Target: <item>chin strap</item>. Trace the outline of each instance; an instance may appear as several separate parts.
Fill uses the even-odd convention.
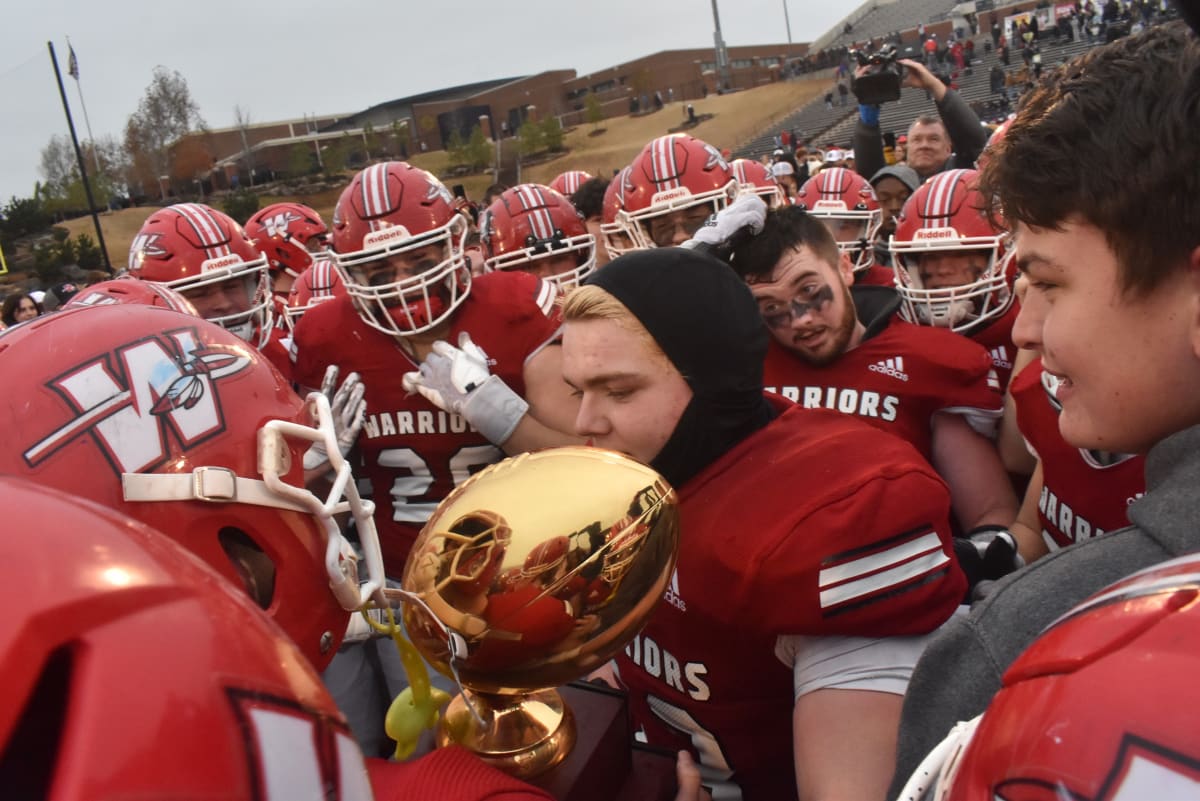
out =
[[[241,477],[228,468],[209,466],[199,466],[190,473],[164,474],[151,474],[129,473],[122,474],[122,483],[125,501],[132,502],[173,501],[200,501],[214,503],[241,503],[307,513],[308,507],[276,495],[264,481]]]
[[[315,414],[317,428],[281,420],[269,420],[258,432],[258,468],[264,480],[242,477],[225,467],[201,466],[185,474],[127,473],[122,475],[124,499],[131,502],[198,501],[212,503],[242,503],[311,514],[320,521],[326,532],[325,564],[331,590],[343,608],[354,611],[373,601],[379,606],[386,606],[383,590],[385,578],[381,551],[373,518],[375,504],[359,496],[350,465],[340,453],[328,397],[314,391],[307,398]],[[312,443],[321,442],[326,446],[335,479],[324,501],[307,489],[286,483],[281,477],[291,471],[291,452],[286,438],[300,439]],[[348,512],[355,519],[366,572],[366,582],[359,584],[359,558],[343,534],[334,516]]]

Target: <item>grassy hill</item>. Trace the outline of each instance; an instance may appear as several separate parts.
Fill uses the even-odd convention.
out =
[[[596,175],[608,175],[629,163],[648,141],[680,125],[686,117],[685,103],[674,102],[658,112],[636,117],[625,116],[604,120],[602,134],[591,136],[592,125],[582,125],[569,131],[565,138],[567,152],[556,158],[525,168],[522,173],[522,181],[546,183],[559,173],[571,169],[584,170]],[[687,132],[720,148],[732,149],[784,117],[825,90],[828,80],[823,79],[777,83],[724,96],[713,96],[692,102],[696,114],[713,116]],[[101,214],[100,219],[110,259],[115,269],[125,264],[132,239],[155,207],[146,206]],[[340,190],[331,190],[317,194],[290,197],[262,196],[262,206],[281,200],[296,200],[313,207],[329,222]],[[409,161],[441,176],[446,170],[449,162],[444,151],[414,155]],[[447,184],[462,183],[470,197],[479,199],[492,180],[489,173],[445,180]],[[63,223],[73,238],[83,231],[95,237],[91,217],[82,217]],[[503,146],[515,146],[514,140],[505,140]]]

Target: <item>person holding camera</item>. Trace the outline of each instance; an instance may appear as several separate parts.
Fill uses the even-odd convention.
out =
[[[880,102],[898,99],[900,86],[924,89],[936,103],[938,116],[923,115],[913,122],[907,133],[907,163],[918,175],[921,181],[939,172],[960,167],[971,167],[987,142],[987,133],[976,114],[961,96],[919,62],[905,59],[877,64],[878,58],[871,58],[858,67],[851,87],[860,101],[860,117],[856,124],[853,143],[859,173],[869,178],[885,166],[882,138],[878,122]],[[896,65],[901,66],[895,89],[890,92],[880,92],[878,76],[895,70]],[[864,77],[875,78],[864,82]]]

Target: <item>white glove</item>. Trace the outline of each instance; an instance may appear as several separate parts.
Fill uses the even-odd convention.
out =
[[[335,431],[341,455],[345,456],[353,446],[364,424],[366,415],[365,388],[358,373],[350,373],[335,392],[339,371],[336,365],[329,365],[325,373],[320,391],[329,399]],[[313,443],[304,455],[304,469],[308,471],[320,469],[328,465],[329,459],[324,443],[319,441]]]
[[[417,392],[444,411],[460,415],[491,442],[499,446],[507,441],[528,409],[528,403],[514,392],[497,376],[491,375],[486,353],[472,342],[468,332],[461,332],[458,348],[442,340],[435,342],[430,353],[419,367],[419,371],[406,373],[401,382],[409,393]]]
[[[693,249],[703,246],[712,250],[732,246],[731,241],[745,229],[748,235],[758,235],[763,229],[768,207],[758,194],[744,194],[739,196],[725,208],[710,216],[705,222],[683,246]]]

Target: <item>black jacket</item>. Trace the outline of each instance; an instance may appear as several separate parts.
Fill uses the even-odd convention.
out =
[[[975,162],[987,142],[988,135],[977,115],[957,92],[948,88],[942,101],[937,104],[937,109],[950,137],[953,154],[938,172],[959,168],[974,168]],[[853,149],[855,154],[857,171],[869,180],[880,169],[886,164],[883,154],[882,136],[878,125],[869,126],[862,121],[861,117],[857,120],[853,140]],[[921,175],[923,181],[929,175]]]

